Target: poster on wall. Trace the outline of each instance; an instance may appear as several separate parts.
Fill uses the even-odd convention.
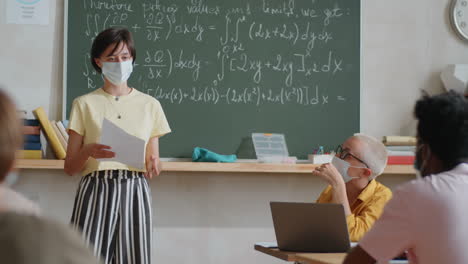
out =
[[[6,9],[7,15],[6,13],[7,24],[29,24],[44,25],[48,25],[49,21],[49,0],[7,0],[7,4]]]

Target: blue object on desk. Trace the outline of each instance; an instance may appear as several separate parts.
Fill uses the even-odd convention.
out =
[[[213,152],[209,150],[203,148],[195,147],[193,151],[192,157],[192,161],[197,162],[235,162],[237,159],[236,155],[221,155]]]

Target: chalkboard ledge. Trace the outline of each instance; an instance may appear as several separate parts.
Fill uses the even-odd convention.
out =
[[[168,172],[199,172],[222,173],[269,173],[282,174],[301,174],[305,175],[310,173],[318,165],[314,164],[272,164],[248,162],[224,163],[207,163],[183,161],[162,161],[163,171]],[[21,169],[63,169],[64,165],[64,160],[49,160],[45,159],[41,160],[23,159],[19,159],[16,163],[16,168]],[[414,175],[415,171],[412,165],[390,165],[385,168],[384,174]]]

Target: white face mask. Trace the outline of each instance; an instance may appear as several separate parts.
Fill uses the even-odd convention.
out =
[[[11,187],[12,186],[17,182],[18,178],[18,177],[17,173],[12,171],[11,173],[10,171],[4,180],[4,182],[3,182],[5,186]]]
[[[128,61],[118,62],[103,62],[102,65],[102,72],[106,79],[107,79],[112,83],[115,85],[119,85],[127,81],[131,74],[133,70],[133,67],[132,60],[126,60]]]
[[[352,180],[353,179],[358,178],[360,177],[352,177],[348,175],[348,169],[351,167],[360,168],[364,168],[366,167],[362,167],[352,166],[346,161],[334,156],[332,159],[331,163],[338,171],[341,175],[345,183],[346,183]]]

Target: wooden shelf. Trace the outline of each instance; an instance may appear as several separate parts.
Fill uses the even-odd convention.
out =
[[[217,163],[195,162],[163,162],[163,171],[174,172],[221,172],[244,173],[297,173],[301,174],[310,173],[314,168],[318,166],[313,164],[277,164],[255,163]]]
[[[21,169],[62,169],[63,171],[64,165],[64,160],[39,159],[18,159],[16,162],[16,168]]]
[[[163,171],[170,172],[210,172],[214,173],[218,172],[229,173],[267,173],[300,174],[308,174],[319,165],[311,164],[276,164],[254,163],[208,163],[186,162],[162,162]],[[64,160],[47,160],[19,159],[17,162],[16,167],[20,169],[64,169]],[[415,171],[412,165],[388,165],[383,174],[414,174]]]

